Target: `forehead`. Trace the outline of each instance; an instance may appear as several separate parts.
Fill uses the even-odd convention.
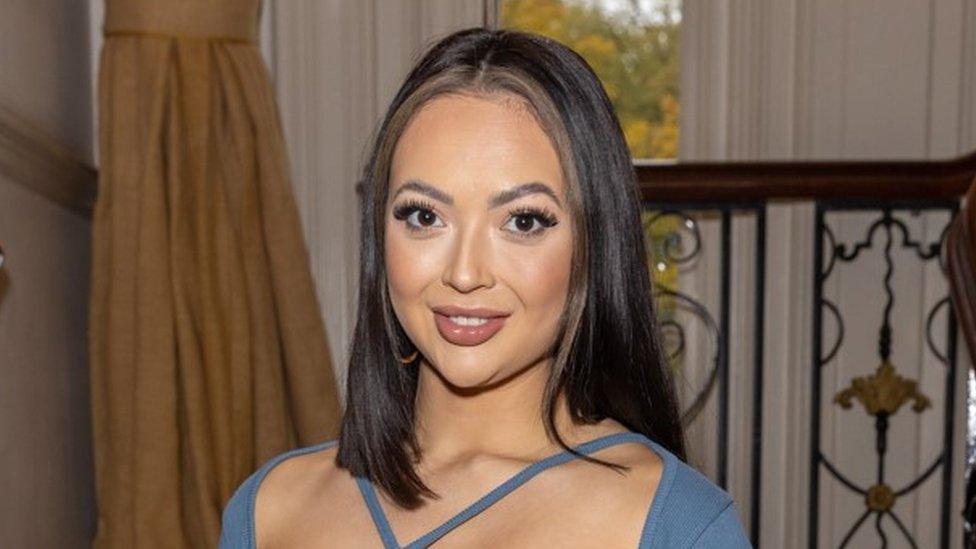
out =
[[[391,167],[391,192],[404,181],[415,178],[427,181],[436,186],[477,193],[487,193],[527,181],[541,181],[552,187],[560,195],[566,194],[559,156],[550,139],[530,109],[521,99],[508,95],[488,97],[460,94],[448,94],[429,100],[411,119],[395,147]]]

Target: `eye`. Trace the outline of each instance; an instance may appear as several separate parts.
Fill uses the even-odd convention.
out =
[[[393,210],[393,214],[394,218],[401,221],[405,221],[407,228],[412,231],[423,231],[427,229],[445,226],[435,213],[432,205],[426,202],[411,200],[397,206]]]
[[[523,207],[510,212],[511,217],[504,227],[508,231],[521,238],[525,238],[539,236],[548,229],[558,224],[556,217],[551,213],[545,210],[531,207]]]

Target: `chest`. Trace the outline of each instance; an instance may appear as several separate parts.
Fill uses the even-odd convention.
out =
[[[638,547],[647,512],[642,503],[613,493],[592,494],[588,497],[553,496],[539,491],[527,490],[521,493],[513,493],[460,523],[430,545],[439,549],[463,548],[468,549],[508,547],[550,547],[573,548]],[[310,507],[292,522],[294,526],[265,547],[296,548],[353,547],[385,549],[381,537],[365,503],[361,500],[350,499],[339,505],[321,505]],[[431,507],[410,513],[398,512],[387,506],[389,523],[399,545],[404,547],[438,528],[453,516],[448,505],[440,508]]]

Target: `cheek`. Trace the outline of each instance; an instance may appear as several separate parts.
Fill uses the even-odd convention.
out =
[[[385,259],[388,285],[391,303],[396,314],[403,322],[404,318],[404,304],[417,294],[420,284],[418,271],[411,268],[411,254],[409,249],[403,246],[397,237],[388,231],[386,237]]]
[[[554,325],[565,304],[569,288],[572,254],[572,242],[569,235],[560,235],[536,247],[530,246],[507,254],[504,271],[508,273],[506,277],[523,303],[528,316],[539,319],[540,323]]]
[[[438,247],[433,241],[418,240],[409,238],[397,231],[387,231],[385,238],[386,243],[385,254],[386,269],[391,301],[398,315],[402,318],[410,312],[403,309],[417,303],[421,299],[423,291],[439,276],[438,260],[439,254]]]

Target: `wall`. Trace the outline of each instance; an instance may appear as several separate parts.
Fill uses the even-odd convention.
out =
[[[87,3],[74,0],[16,0],[0,4],[0,81],[0,147],[14,147],[0,152],[0,240],[7,256],[0,277],[0,419],[0,547],[87,547],[94,529],[94,507],[85,331],[88,289],[90,219],[42,197],[32,186],[41,180],[47,189],[58,188],[70,197],[75,180],[56,181],[68,172],[91,175],[81,164],[92,161],[92,123]],[[55,151],[46,169],[43,161],[10,151]],[[11,179],[12,173],[30,177]],[[53,166],[71,166],[67,172]]]
[[[0,51],[4,52],[0,60],[0,105],[14,112],[51,137],[68,152],[87,165],[93,163],[92,134],[92,108],[91,68],[89,50],[88,3],[75,0],[12,0],[0,4]]]
[[[88,370],[84,336],[87,308],[90,259],[90,222],[6,179],[0,177],[0,232],[7,261],[0,271],[0,403],[0,505],[0,547],[87,547],[94,530],[93,467],[91,453]]]

